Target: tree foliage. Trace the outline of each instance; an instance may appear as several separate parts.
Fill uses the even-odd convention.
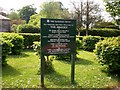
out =
[[[33,5],[26,5],[28,6],[24,6],[23,8],[18,10],[19,12],[19,14],[21,18],[22,19],[26,21],[27,24],[30,18],[30,16],[33,16],[31,15],[36,14],[36,8],[33,7]]]
[[[105,3],[106,11],[110,13],[110,14],[116,22],[117,25],[120,25],[120,0],[104,0],[106,4]]]
[[[8,18],[10,18],[11,22],[11,27],[13,24],[17,25],[26,23],[25,22],[25,21],[20,19],[20,15],[17,13],[19,12],[17,12],[13,9],[11,9],[9,15],[8,13]]]
[[[8,17],[12,20],[19,20],[20,18],[19,14],[17,12],[16,13],[14,9],[11,9],[9,15],[8,13]]]
[[[101,14],[100,16],[101,9],[100,9],[98,4],[97,4],[92,1],[88,1],[88,0],[85,2],[81,1],[76,4],[75,2],[72,2],[74,9],[73,16],[74,14],[73,19],[74,17],[77,21],[77,29],[79,33],[80,31],[83,27],[86,27],[86,35],[88,35],[88,31],[87,31],[90,27],[91,26],[96,22],[100,20],[101,20]]]
[[[28,24],[31,24],[35,26],[40,27],[40,18],[42,18],[46,17],[39,14],[35,14],[31,16],[29,21]]]
[[[68,9],[64,8],[64,7],[61,2],[48,1],[50,2],[45,2],[40,6],[41,8],[40,12],[37,14],[33,14],[35,15],[30,16],[30,19],[28,23],[29,24],[36,25],[34,26],[40,27],[40,19],[43,18],[62,18],[67,19],[71,17],[69,17],[70,15]]]
[[[50,2],[45,2],[41,5],[41,9],[40,14],[48,18],[69,18],[69,13],[68,9],[64,8],[62,3],[60,2],[48,1]]]

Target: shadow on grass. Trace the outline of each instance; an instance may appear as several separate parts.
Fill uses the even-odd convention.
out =
[[[14,76],[22,74],[21,73],[13,67],[9,65],[6,65],[2,67],[2,75],[3,77],[10,76]]]
[[[81,58],[77,58],[76,62],[75,63],[75,64],[86,65],[91,65],[95,63],[93,62],[92,61]]]
[[[57,72],[55,72],[53,73],[45,76],[45,77],[48,81],[53,83],[53,84],[63,87],[61,86],[65,87],[63,86],[69,86],[70,88],[71,84],[70,78],[68,78],[68,77],[61,74]],[[76,83],[75,84],[76,86]]]
[[[93,65],[95,63],[93,62],[92,61],[81,58],[76,58],[75,61],[76,66],[77,64],[84,65]],[[64,60],[57,60],[60,61],[66,64],[71,64],[71,59],[68,59]]]
[[[101,68],[101,72],[105,73],[108,77],[110,77],[116,81],[117,81],[120,86],[120,72],[119,74],[113,73],[115,72],[110,72],[107,67],[103,67],[105,68]]]

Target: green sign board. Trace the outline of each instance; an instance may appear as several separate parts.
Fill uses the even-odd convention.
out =
[[[41,53],[45,55],[63,54],[71,54],[75,53],[76,47],[75,43],[76,37],[76,20],[72,20],[56,19],[50,19],[42,18],[41,21]]]

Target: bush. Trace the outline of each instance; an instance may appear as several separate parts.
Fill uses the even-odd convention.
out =
[[[89,51],[93,51],[95,48],[95,44],[99,41],[100,41],[101,38],[98,36],[87,36],[83,37],[82,43],[83,49]]]
[[[2,47],[1,46],[2,52],[1,56],[3,57],[1,57],[0,58],[2,58],[2,61],[0,63],[2,62],[2,65],[6,65],[7,63],[7,59],[6,61],[7,55],[11,53],[11,49],[13,45],[9,40],[5,40],[4,38],[0,38],[0,45],[1,43],[0,47],[1,45]]]
[[[25,25],[20,25],[17,27],[17,31],[20,33],[40,33],[40,28],[30,24],[23,24]]]
[[[76,49],[78,50],[82,49],[82,40],[78,40],[77,38],[76,43]]]
[[[104,28],[106,29],[103,29],[99,28],[101,29],[95,28],[91,30],[88,30],[88,34],[92,36],[96,36],[107,37],[114,37],[112,36],[116,37],[120,35],[120,30],[114,29],[108,29]],[[84,29],[85,30],[81,30],[80,34],[81,36],[85,36],[86,34],[86,30]]]
[[[41,52],[41,46],[40,42],[36,41],[34,42],[33,43],[33,48],[36,53],[37,56],[38,54],[40,58]]]
[[[49,59],[48,55],[47,57],[46,55],[46,59],[44,55],[44,70],[47,75],[47,73],[51,73],[55,70],[54,69],[52,62],[53,59]],[[37,55],[38,55],[40,58],[41,52],[40,42],[32,42],[34,43],[33,46],[34,50],[35,50]],[[40,71],[40,69],[38,72],[39,75]]]
[[[114,36],[113,38],[109,38],[100,42],[97,43],[95,49],[95,53],[97,56],[99,62],[103,65],[107,65],[110,72],[111,71],[117,73],[119,73],[120,69],[120,37],[116,37],[116,39]]]
[[[23,48],[24,39],[23,36],[19,35],[20,34],[10,33],[3,33],[2,37],[6,40],[9,40],[13,45],[11,52],[12,50],[12,54],[17,55],[19,55],[21,52]]]
[[[82,40],[84,36],[76,36],[76,40]]]
[[[34,48],[32,46],[34,41],[40,41],[40,34],[36,34],[28,33],[19,33],[20,36],[21,34],[24,38],[24,48]]]
[[[17,29],[18,25],[15,24],[14,23],[11,27],[12,32],[17,33],[18,33]]]

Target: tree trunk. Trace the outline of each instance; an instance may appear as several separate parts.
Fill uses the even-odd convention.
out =
[[[86,36],[88,36],[89,23],[89,5],[88,0],[87,1],[87,6],[86,19]]]
[[[78,31],[78,36],[80,36],[80,31]]]

